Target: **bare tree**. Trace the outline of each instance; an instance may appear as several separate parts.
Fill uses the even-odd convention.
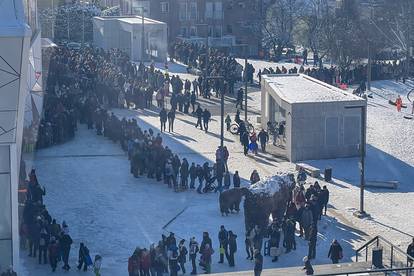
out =
[[[262,23],[263,41],[264,46],[273,50],[276,60],[280,60],[283,49],[292,45],[293,31],[295,25],[299,17],[301,9],[300,0],[275,0],[273,4],[268,9],[265,17]]]

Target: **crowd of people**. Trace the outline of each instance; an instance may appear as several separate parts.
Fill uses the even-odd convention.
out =
[[[28,250],[29,252],[28,256],[37,259],[39,265],[44,265],[49,264],[53,272],[57,271],[58,263],[63,262],[62,270],[68,271],[72,268],[69,264],[69,258],[73,243],[67,223],[63,220],[62,224],[58,224],[56,219],[51,216],[44,203],[43,198],[46,194],[45,188],[40,185],[34,169],[33,168],[29,174],[29,180],[26,181],[27,187],[26,199],[23,212],[22,221],[20,228],[20,236],[21,248]],[[88,248],[82,243],[80,245],[78,259],[78,270],[87,271],[88,267],[92,267],[96,276],[100,276],[100,271],[102,256],[96,255],[93,263],[90,257]]]

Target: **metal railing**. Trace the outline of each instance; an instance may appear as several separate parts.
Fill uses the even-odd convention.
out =
[[[408,255],[402,250],[381,236],[377,236],[372,239],[356,250],[356,262],[363,260],[363,261],[368,262],[372,257],[372,249],[375,247],[381,247],[383,255],[383,263],[385,267],[392,268],[405,268],[409,266],[410,262],[414,262],[414,258]]]
[[[340,276],[357,275],[361,276],[370,275],[381,276],[379,275],[390,276],[414,276],[414,267],[407,267],[403,268],[397,268],[391,269],[393,268],[385,269],[380,269],[364,270],[351,272],[339,273],[313,274],[316,276]]]

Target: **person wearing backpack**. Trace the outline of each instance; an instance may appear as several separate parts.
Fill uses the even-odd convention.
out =
[[[80,245],[78,257],[78,264],[77,269],[80,271],[83,265],[83,271],[87,271],[88,266],[90,263],[91,262],[87,259],[90,258],[89,253],[89,249],[82,243],[80,243]]]

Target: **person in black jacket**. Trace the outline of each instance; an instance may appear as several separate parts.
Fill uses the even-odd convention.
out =
[[[311,260],[316,258],[316,252],[317,234],[318,232],[316,223],[313,223],[310,228],[309,233],[309,246],[308,255],[308,259]]]
[[[320,205],[321,211],[321,215],[323,210],[324,210],[324,215],[326,216],[328,201],[329,203],[329,191],[325,185],[321,191],[319,195],[321,206]]]
[[[163,108],[162,108],[159,114],[161,126],[161,132],[165,131],[166,130],[167,114],[166,110]]]
[[[179,244],[178,251],[179,249],[178,256],[178,262],[180,266],[182,273],[185,274],[186,272],[185,266],[186,260],[186,258],[188,251],[184,244],[186,240],[182,239]]]
[[[189,170],[190,182],[190,189],[194,189],[195,187],[195,181],[197,177],[197,170],[194,162],[193,162]]]
[[[197,117],[197,122],[195,127],[198,128],[199,125],[200,127],[200,129],[203,130],[203,125],[202,123],[203,111],[199,104],[195,112]]]
[[[235,174],[233,176],[233,182],[234,188],[240,188],[240,179],[238,171],[235,171]]]
[[[254,269],[254,275],[256,276],[260,276],[263,268],[263,257],[259,250],[257,249],[255,249],[254,258],[255,262]]]
[[[203,232],[203,239],[200,246],[200,252],[204,252],[206,244],[209,244],[211,249],[212,247],[213,249],[212,242],[212,241],[210,237],[209,238],[209,233],[207,232]]]
[[[305,270],[306,275],[312,275],[314,274],[314,270],[312,266],[308,257],[306,255],[303,259],[304,263],[304,267],[303,270]]]
[[[270,238],[269,243],[269,250],[272,251],[275,249],[278,250],[280,242],[281,234],[281,228],[277,221],[275,221],[270,225],[269,234]],[[278,256],[277,254],[271,255],[271,252],[269,252],[269,256],[270,255],[273,257],[272,262],[276,262],[278,260]]]
[[[70,268],[69,264],[68,263],[70,253],[71,245],[73,242],[73,241],[69,234],[66,234],[64,232],[60,239],[60,246],[62,254],[62,259],[64,263],[63,269],[68,271]]]
[[[409,266],[413,266],[414,260],[413,262],[414,258],[414,239],[413,237],[412,243],[407,247],[407,251],[406,251],[408,256],[412,257],[413,258],[408,258],[408,262]]]
[[[82,243],[80,243],[80,245],[78,257],[78,264],[77,269],[80,271],[83,265],[83,271],[87,271],[88,266],[88,262],[87,259],[89,256],[89,249]]]
[[[175,111],[176,110],[172,109],[168,112],[167,117],[168,115],[169,131],[170,132],[174,132],[173,128],[174,124],[175,116]]]
[[[331,259],[333,264],[337,264],[339,261],[343,256],[343,251],[341,246],[337,240],[335,238],[332,243],[329,250],[328,254],[328,258],[330,258]]]
[[[221,225],[220,230],[218,236],[219,241],[220,245],[220,259],[219,263],[223,263],[224,261],[224,254],[226,257],[229,263],[228,246],[228,239],[229,239],[227,230],[225,229],[224,225]]]
[[[209,112],[207,109],[207,107],[203,112],[203,123],[205,131],[206,132],[208,132],[208,126],[211,116],[210,110]]]
[[[263,129],[259,132],[258,137],[261,146],[261,150],[264,152],[266,152],[266,144],[269,140],[269,136],[267,132]]]
[[[228,231],[229,252],[228,260],[230,268],[235,266],[234,256],[237,250],[237,243],[236,238],[237,240],[237,235],[232,232],[233,231]]]
[[[244,131],[241,136],[241,142],[243,146],[244,150],[244,155],[247,155],[248,154],[249,144],[249,137],[247,131]]]

